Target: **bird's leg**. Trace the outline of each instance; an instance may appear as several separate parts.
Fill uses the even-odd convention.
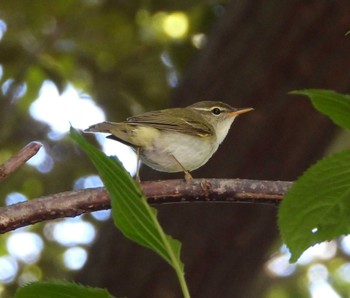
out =
[[[188,181],[192,179],[193,179],[193,178],[189,171],[184,168],[183,166],[176,158],[172,153],[171,155],[178,164],[182,169],[185,174],[184,178],[185,178],[186,181]]]
[[[137,164],[136,177],[135,175],[136,181],[140,183],[141,182],[139,174],[140,168],[140,149],[141,151],[140,147],[137,147],[136,151],[137,159]]]

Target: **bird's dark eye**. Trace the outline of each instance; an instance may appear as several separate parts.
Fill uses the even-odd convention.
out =
[[[211,110],[212,114],[217,115],[221,114],[221,112],[220,108],[216,108],[218,107],[214,108]]]

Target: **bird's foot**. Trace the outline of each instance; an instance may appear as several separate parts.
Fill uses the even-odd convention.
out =
[[[193,178],[189,171],[185,170],[187,171],[184,171],[185,175],[184,177],[186,182],[187,182],[193,179]]]

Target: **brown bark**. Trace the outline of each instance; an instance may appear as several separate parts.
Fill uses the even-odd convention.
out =
[[[14,172],[27,161],[31,158],[39,151],[42,146],[43,145],[37,142],[31,142],[23,148],[3,164],[0,165],[0,182],[5,179]]]
[[[142,182],[141,186],[149,204],[153,205],[168,204],[178,204],[198,202],[215,203],[246,203],[265,204],[277,206],[281,201],[283,197],[291,186],[293,182],[277,181],[264,181],[241,179],[193,179],[189,182],[182,179],[172,179],[174,180],[150,181]],[[4,207],[0,207],[0,234],[43,221],[67,217],[75,217],[85,213],[106,209],[110,209],[110,199],[107,191],[103,188],[92,188],[88,189],[63,192]]]
[[[293,180],[320,157],[332,139],[335,129],[332,123],[314,110],[308,100],[286,95],[289,90],[308,88],[329,88],[344,92],[349,91],[350,41],[346,36],[350,6],[350,2],[318,1],[232,1],[220,21],[210,34],[207,45],[193,61],[173,98],[174,105],[181,106],[203,99],[223,100],[237,106],[255,107],[255,111],[238,119],[220,150],[207,165],[194,173],[194,177],[234,177],[254,179]],[[166,231],[183,242],[183,257],[191,294],[195,297],[258,297],[256,290],[257,277],[277,236],[275,207],[256,205],[196,205],[159,206],[159,215]],[[114,293],[131,297],[180,297],[174,274],[168,266],[154,254],[121,239],[120,233],[109,227],[101,231],[100,240],[91,250],[91,258],[86,268],[90,273],[89,278],[80,277],[80,281],[106,287]]]

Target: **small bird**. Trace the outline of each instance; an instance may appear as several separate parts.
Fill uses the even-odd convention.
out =
[[[115,122],[103,122],[91,126],[84,132],[99,132],[112,134],[107,137],[121,142],[135,149],[137,156],[137,168],[136,179],[140,182],[139,173],[139,160],[155,170],[172,173],[175,172],[184,172],[186,181],[192,179],[190,172],[204,165],[216,151],[225,138],[235,118],[239,115],[253,110],[253,108],[234,108],[225,103],[216,101],[201,101],[184,108],[172,108],[148,112],[128,118],[126,121],[117,123]]]

